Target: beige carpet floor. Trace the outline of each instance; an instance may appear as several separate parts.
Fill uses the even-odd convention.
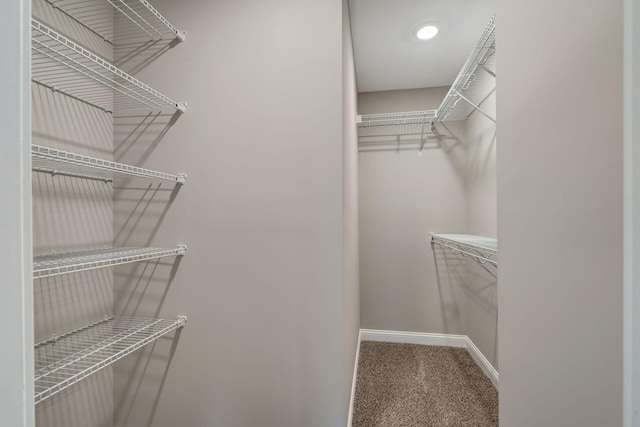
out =
[[[498,427],[498,392],[465,349],[459,348],[362,341],[360,348],[352,427]]]

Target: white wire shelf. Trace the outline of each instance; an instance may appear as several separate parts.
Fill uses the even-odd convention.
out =
[[[171,174],[96,158],[32,144],[32,169],[37,172],[48,173],[54,175],[63,175],[89,179],[94,179],[112,182],[115,176],[138,177],[156,180],[165,180],[180,184],[184,184],[186,180],[186,174]]]
[[[109,317],[103,320],[35,345],[35,403],[41,402],[60,392],[159,338],[184,326],[187,318],[182,316],[175,319],[119,318]]]
[[[436,119],[436,110],[425,110],[423,111],[397,112],[388,113],[366,114],[357,116],[357,123],[358,127],[388,126],[412,125],[425,123],[432,119]]]
[[[173,256],[180,256],[185,254],[187,249],[186,245],[179,245],[175,248],[114,248],[35,256],[33,267],[33,278],[36,279],[79,272],[89,270],[111,267],[124,264],[149,260]]]
[[[180,112],[186,111],[186,104],[177,102],[131,76],[97,55],[91,52],[36,20],[31,20],[32,80],[36,83],[101,109],[107,112],[113,112],[114,108],[127,109],[144,107],[153,110],[161,110],[168,106]]]
[[[438,109],[436,118],[431,121],[431,127],[437,122],[452,120],[459,120],[466,119],[473,111],[477,111],[495,123],[496,119],[481,109],[483,104],[495,90],[495,61],[492,59],[495,53],[495,16],[492,16],[480,39],[469,56],[445,98]],[[477,82],[487,78],[493,79],[493,87],[488,93],[476,94],[472,87],[479,86]]]
[[[134,38],[143,41],[172,40],[185,41],[186,33],[176,28],[146,0],[46,0],[51,6],[65,14],[109,43],[114,44],[114,15],[118,15],[131,24],[127,26],[127,30],[123,35],[120,25],[118,37],[118,42]]]
[[[431,244],[440,246],[440,247],[473,259],[481,264],[491,264],[498,267],[497,254],[497,239],[471,235],[455,234],[442,234],[430,233]]]
[[[358,138],[360,147],[368,147],[375,151],[382,146],[405,146],[407,143],[411,145],[417,144],[421,149],[424,144],[424,140],[425,130],[430,130],[430,123],[436,116],[436,110],[424,110],[420,111],[396,112],[385,113],[365,114],[356,116],[356,122],[358,126]],[[389,137],[393,137],[392,141]]]

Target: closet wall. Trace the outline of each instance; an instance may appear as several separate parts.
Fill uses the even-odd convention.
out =
[[[428,232],[465,233],[496,237],[496,157],[495,124],[479,113],[474,113],[465,121],[451,121],[437,125],[438,135],[429,133],[422,155],[418,153],[417,138],[403,136],[400,143],[393,137],[388,137],[388,143],[381,145],[381,137],[375,137],[376,145],[369,144],[372,138],[361,136],[359,160],[361,236],[361,316],[363,328],[468,335],[497,369],[497,279],[473,262],[437,248],[434,253],[429,243]],[[431,109],[437,109],[449,88],[438,88],[359,93],[359,110],[360,114]],[[491,95],[483,105],[484,111],[495,117],[495,95]],[[491,80],[480,81],[488,87],[475,87],[478,93],[489,93]]]
[[[33,184],[33,254],[37,255],[112,247],[113,243],[113,194],[111,182],[34,172],[32,176]],[[113,276],[108,268],[34,280],[34,324],[35,342],[40,342],[65,332],[99,321],[112,313],[113,297]],[[105,159],[112,159],[113,145],[113,115],[40,85],[32,84],[32,143]],[[108,367],[65,391],[41,403],[36,406],[36,425],[50,427],[103,427],[112,425],[113,409],[113,369]],[[108,60],[114,56],[110,45],[90,31],[54,8],[44,0],[32,0],[32,13],[35,18],[75,40]]]
[[[175,48],[153,46],[134,57],[118,56],[117,65],[135,72],[148,83],[189,102],[188,111],[181,116],[152,117],[116,114],[114,147],[116,160],[188,173],[187,184],[176,193],[144,187],[115,191],[114,218],[116,243],[162,245],[183,242],[190,249],[179,265],[161,263],[117,269],[115,275],[115,310],[117,314],[173,316],[177,313],[190,317],[176,344],[164,340],[115,366],[115,425],[163,427],[213,425],[228,426],[320,427],[345,425],[349,395],[345,377],[350,378],[358,330],[354,240],[354,156],[343,145],[343,139],[353,134],[353,116],[342,112],[344,107],[353,112],[355,104],[352,80],[343,81],[343,67],[352,67],[349,53],[343,58],[343,4],[342,0],[200,1],[181,2],[156,0],[154,6],[188,33],[186,41]],[[342,187],[345,179],[350,183],[346,193]]]
[[[452,296],[447,293],[445,305],[441,300],[433,254],[430,247],[428,232],[446,230],[464,232],[466,219],[465,198],[465,152],[462,144],[465,139],[465,128],[454,123],[438,140],[430,139],[425,146],[422,156],[418,155],[417,137],[410,137],[399,144],[395,136],[375,138],[376,146],[363,146],[372,138],[360,138],[359,173],[361,276],[361,320],[363,328],[388,330],[462,333],[463,321]],[[448,88],[359,93],[359,114],[436,109],[447,93]]]
[[[598,0],[545,0],[533,3],[528,1],[498,0],[500,63],[500,87],[517,88],[498,92],[499,137],[498,172],[498,237],[500,245],[500,423],[506,426],[531,427],[545,425],[597,427],[622,425],[623,273],[623,187],[622,114],[623,100],[622,1]],[[553,64],[552,71],[544,71],[533,64]],[[523,31],[522,28],[538,28],[543,22],[545,31]],[[592,117],[594,106],[598,111],[597,118]]]

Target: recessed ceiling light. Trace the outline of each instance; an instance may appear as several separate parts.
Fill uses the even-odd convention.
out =
[[[428,25],[423,27],[418,30],[416,35],[419,39],[423,40],[427,40],[431,39],[436,36],[438,32],[438,28],[436,26],[432,25]]]

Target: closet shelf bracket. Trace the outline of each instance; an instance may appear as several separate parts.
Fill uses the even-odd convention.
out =
[[[496,123],[496,120],[488,114],[481,109],[480,106],[475,104],[467,98],[461,93],[454,91],[455,94],[468,104],[476,111],[477,111],[486,117],[493,122]],[[496,90],[494,89],[489,93],[491,94]],[[487,96],[483,101],[486,100]]]

